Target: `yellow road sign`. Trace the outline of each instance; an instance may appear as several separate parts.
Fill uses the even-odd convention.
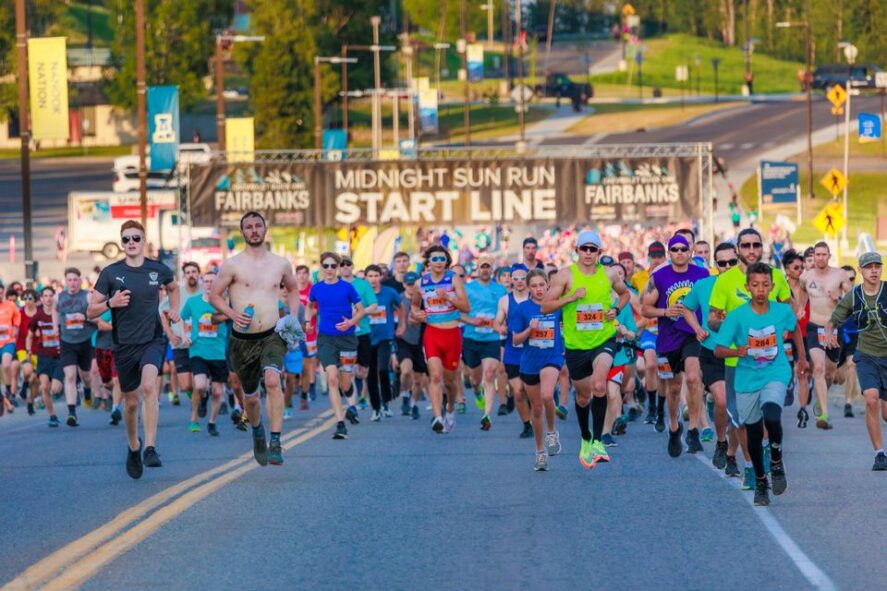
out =
[[[840,170],[836,168],[832,168],[820,181],[823,186],[835,197],[842,192],[847,184],[848,180]]]
[[[625,16],[632,15],[636,14],[636,11],[634,7],[630,4],[626,3],[623,7],[622,12]]]
[[[847,98],[847,94],[844,88],[840,85],[836,84],[831,89],[826,95],[829,100],[835,107],[839,107],[843,105]]]
[[[813,224],[820,232],[834,237],[845,225],[846,221],[843,216],[842,205],[838,203],[828,203],[813,220]]]
[[[841,106],[835,107],[834,105],[831,109],[832,114],[836,116],[839,116],[844,114],[844,110],[843,106]]]

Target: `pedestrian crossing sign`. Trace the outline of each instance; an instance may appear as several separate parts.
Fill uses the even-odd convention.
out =
[[[843,215],[842,207],[841,203],[833,202],[826,205],[813,220],[813,225],[822,233],[830,236],[834,236],[845,226],[846,221]]]
[[[847,99],[847,94],[844,88],[840,85],[836,83],[826,95],[829,101],[836,107],[841,107]]]
[[[841,171],[836,168],[832,168],[821,180],[821,184],[835,197],[844,190],[847,184],[847,179]]]

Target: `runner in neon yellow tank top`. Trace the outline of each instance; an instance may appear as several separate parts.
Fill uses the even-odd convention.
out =
[[[587,230],[580,232],[577,243],[578,262],[568,267],[562,268],[553,278],[548,292],[541,305],[541,313],[547,314],[562,308],[564,321],[565,361],[576,392],[576,410],[582,438],[579,460],[584,467],[591,469],[600,461],[609,461],[609,456],[601,440],[607,408],[607,380],[615,351],[615,330],[614,320],[617,314],[629,301],[629,291],[615,270],[606,268],[599,264],[601,241],[596,231]],[[619,298],[615,308],[611,303],[611,291],[615,291]],[[589,411],[592,418],[592,430],[589,429]]]

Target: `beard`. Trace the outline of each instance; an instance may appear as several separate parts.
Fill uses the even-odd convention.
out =
[[[254,239],[250,239],[249,237],[245,236],[244,237],[246,244],[252,247],[261,246],[264,242],[265,237],[263,233],[262,235]]]

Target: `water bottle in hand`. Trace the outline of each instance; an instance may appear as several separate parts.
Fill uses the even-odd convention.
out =
[[[252,303],[250,303],[245,309],[244,307],[243,313],[247,315],[252,319],[253,316],[255,311]],[[250,326],[250,323],[248,323],[242,327],[245,329]]]

